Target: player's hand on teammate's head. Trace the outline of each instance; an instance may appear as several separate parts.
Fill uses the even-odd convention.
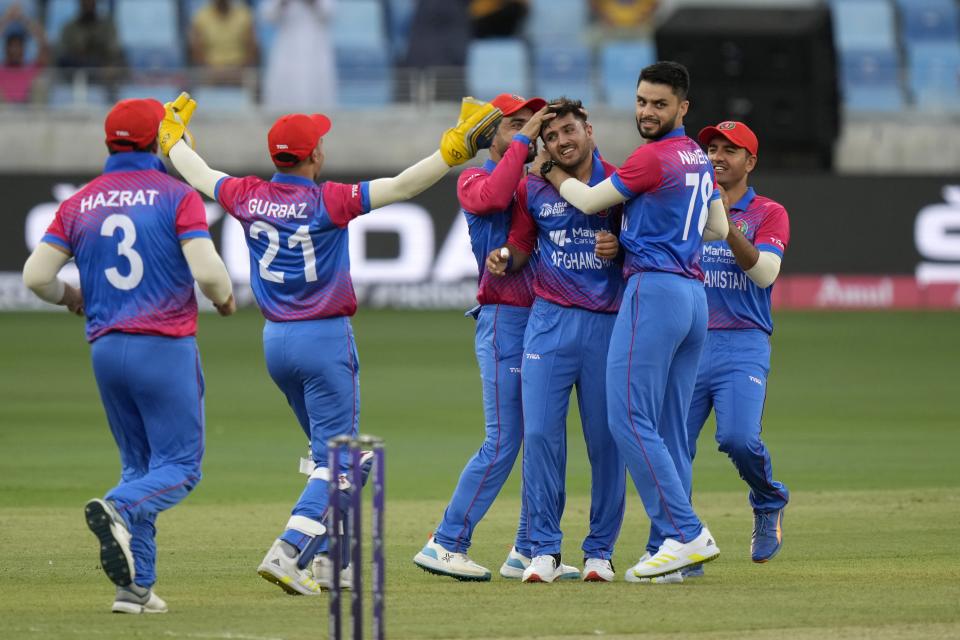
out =
[[[532,140],[534,140],[539,137],[541,129],[546,122],[556,117],[555,113],[551,112],[549,106],[545,106],[535,113],[531,118],[527,121],[519,132],[521,134]]]
[[[617,237],[608,231],[604,230],[600,230],[596,234],[595,254],[598,258],[612,260],[616,258],[619,252],[620,246]]]
[[[502,247],[493,250],[488,255],[485,262],[486,269],[494,276],[501,277],[505,275],[508,266],[509,256],[509,249]]]
[[[479,149],[487,148],[492,144],[502,113],[499,109],[490,103],[485,103],[468,97],[463,99],[459,120],[456,126],[445,131],[441,138],[440,151],[444,161],[451,167],[462,164],[475,156]]]
[[[234,296],[231,294],[226,302],[219,305],[215,304],[214,305],[219,315],[225,317],[232,315],[236,310],[237,308]]]

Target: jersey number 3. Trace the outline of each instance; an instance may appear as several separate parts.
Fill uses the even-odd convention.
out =
[[[116,267],[105,269],[106,278],[111,285],[120,290],[130,290],[138,286],[144,276],[144,267],[142,257],[133,247],[136,240],[136,228],[131,218],[122,214],[112,214],[103,221],[100,232],[102,236],[113,237],[116,231],[120,230],[121,234],[117,249],[118,256],[126,258],[130,266],[129,274],[122,275]]]
[[[701,236],[705,227],[708,212],[709,200],[713,193],[714,187],[710,174],[707,171],[701,174],[695,173],[689,173],[685,174],[685,179],[687,187],[693,187],[691,191],[682,240],[685,241],[688,239],[692,218],[697,199],[698,191],[702,198],[702,202],[697,223],[698,232]]]

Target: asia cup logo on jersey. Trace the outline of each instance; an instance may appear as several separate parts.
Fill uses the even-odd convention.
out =
[[[560,202],[549,203],[545,203],[541,205],[538,215],[540,218],[544,218],[564,215],[567,205],[567,201],[558,201]]]

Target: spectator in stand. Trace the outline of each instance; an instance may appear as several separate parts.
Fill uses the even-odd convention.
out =
[[[58,67],[73,68],[96,68],[107,67],[118,68],[124,66],[125,61],[114,24],[109,16],[99,16],[97,10],[97,0],[78,0],[78,15],[62,28],[57,46],[56,58]]]
[[[469,11],[473,36],[475,38],[485,38],[508,37],[517,35],[528,13],[529,0],[470,0]]]
[[[241,68],[256,66],[259,58],[259,52],[254,31],[253,13],[244,2],[236,0],[211,0],[193,15],[189,36],[191,62],[197,66],[208,68],[213,74],[207,81],[232,84],[241,82]]]
[[[322,110],[334,107],[337,101],[337,79],[333,45],[329,30],[335,7],[335,0],[262,0],[259,6],[259,18],[276,25],[276,32],[266,68],[263,91],[263,104],[269,108]]]
[[[0,102],[17,103],[27,103],[37,88],[37,77],[49,60],[49,49],[43,29],[36,21],[25,14],[19,3],[9,5],[7,10],[0,18],[0,33],[4,33],[4,56],[0,72]],[[27,36],[34,38],[38,45],[38,52],[35,60],[29,63],[26,59]]]
[[[605,26],[620,29],[628,29],[646,26],[657,8],[658,0],[590,0],[595,14]]]

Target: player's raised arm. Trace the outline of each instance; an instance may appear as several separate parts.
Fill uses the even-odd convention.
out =
[[[464,98],[458,124],[444,132],[437,152],[406,169],[394,177],[371,180],[369,184],[370,207],[375,208],[412,198],[437,182],[453,167],[463,163],[474,157],[479,149],[489,147],[502,114],[500,110],[490,103],[483,103],[471,98]]]
[[[548,181],[556,188],[564,199],[585,214],[594,214],[626,201],[631,196],[623,193],[613,184],[613,176],[591,187],[571,176],[554,163],[547,152],[543,150],[534,161],[531,167],[530,173],[539,176]]]
[[[80,316],[84,315],[82,292],[61,280],[58,276],[59,270],[70,260],[70,254],[42,241],[29,257],[24,265],[22,277],[25,285],[39,298],[49,303],[66,306],[69,311]]]
[[[207,164],[192,148],[193,138],[187,127],[197,104],[185,91],[175,100],[164,105],[166,112],[158,131],[158,144],[163,153],[168,156],[176,169],[191,186],[212,199],[216,199],[215,190],[219,180],[229,175],[212,169]]]

